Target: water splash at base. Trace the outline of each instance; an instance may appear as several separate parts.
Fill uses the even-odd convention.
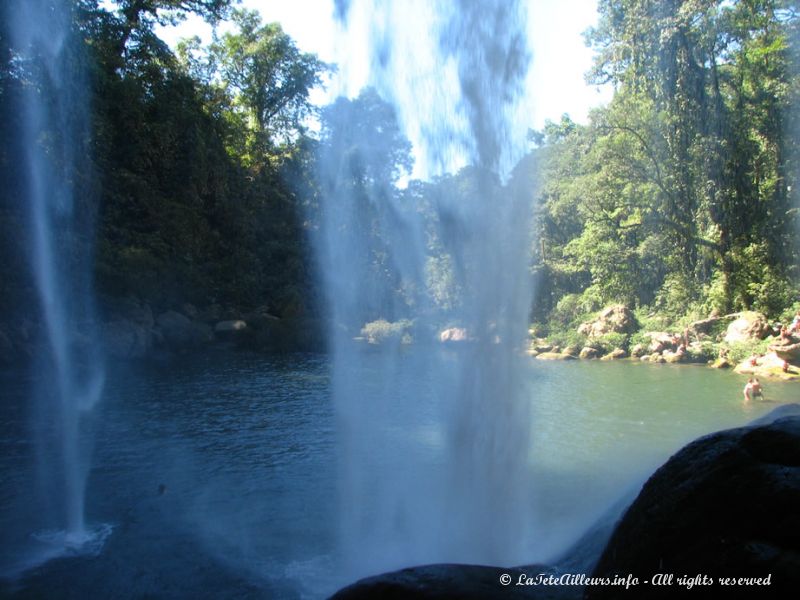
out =
[[[19,551],[18,560],[0,573],[0,578],[13,581],[18,579],[29,571],[55,559],[77,557],[93,557],[99,555],[113,531],[113,526],[108,523],[85,527],[81,532],[74,532],[63,530],[45,530],[31,534],[29,538],[29,543]]]

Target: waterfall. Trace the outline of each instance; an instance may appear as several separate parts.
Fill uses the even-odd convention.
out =
[[[3,7],[10,36],[14,75],[24,83],[18,109],[17,159],[24,184],[19,201],[26,216],[31,273],[39,303],[40,343],[35,360],[32,431],[37,443],[38,486],[41,523],[34,524],[40,561],[65,550],[76,551],[98,538],[98,531],[87,526],[85,518],[85,491],[88,472],[89,446],[86,417],[101,396],[104,376],[102,357],[95,337],[91,289],[92,203],[77,193],[90,187],[84,181],[91,176],[86,82],[83,61],[71,31],[71,3],[53,0],[13,0]]]
[[[333,392],[338,418],[342,552],[351,578],[425,562],[512,564],[536,557],[530,517],[534,495],[529,481],[531,416],[521,357],[531,299],[529,266],[531,194],[508,183],[510,172],[523,153],[526,129],[515,122],[523,112],[530,56],[526,32],[527,19],[521,3],[506,0],[386,3],[356,0],[337,2],[341,45],[355,61],[338,64],[343,82],[366,53],[371,87],[355,98],[345,84],[340,91],[346,95],[325,111],[320,160],[320,231],[317,242],[319,261],[332,314]],[[414,344],[403,344],[399,332],[394,343],[370,345],[353,341],[366,321],[388,330],[412,323]],[[403,190],[403,136],[413,142],[414,174],[428,182],[411,181]],[[450,324],[467,340],[445,346],[437,334]],[[366,41],[357,57],[359,39]]]

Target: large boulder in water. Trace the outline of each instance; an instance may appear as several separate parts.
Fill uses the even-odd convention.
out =
[[[585,335],[590,338],[596,338],[611,333],[616,333],[631,334],[638,330],[639,326],[632,311],[624,305],[613,305],[604,309],[594,320],[582,323],[578,328],[578,333]]]
[[[742,343],[754,340],[761,340],[768,336],[771,332],[771,328],[766,318],[762,313],[751,311],[746,311],[739,314],[737,318],[728,326],[724,337],[724,341],[729,344]]]
[[[800,404],[776,408],[777,420],[762,419],[759,424],[720,432],[699,439],[683,448],[650,478],[615,530],[594,571],[592,577],[636,576],[642,582],[651,580],[656,573],[673,574],[675,578],[700,574],[714,578],[714,585],[693,587],[689,595],[693,597],[784,598],[788,589],[794,594],[800,587],[800,418]],[[633,597],[672,598],[685,590],[674,579],[672,585],[658,586],[641,583]],[[622,597],[617,586],[589,587],[585,597],[593,600]],[[720,586],[718,577],[762,578],[761,584],[770,575],[770,585]]]

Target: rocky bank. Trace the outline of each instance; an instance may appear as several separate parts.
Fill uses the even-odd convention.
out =
[[[130,296],[122,298],[106,298],[98,311],[97,322],[75,324],[76,330],[72,335],[77,356],[81,354],[83,345],[91,343],[101,343],[107,357],[113,360],[148,360],[201,351],[213,344],[224,344],[260,351],[318,351],[324,349],[323,328],[320,320],[300,315],[282,316],[274,315],[266,306],[247,311],[233,307],[224,307],[214,304],[201,308],[188,304],[156,311],[148,303]],[[31,319],[22,318],[0,323],[0,366],[28,362],[44,351],[45,336],[41,324]]]
[[[600,359],[605,361],[629,358],[636,361],[659,363],[687,363],[704,364],[717,368],[734,368],[736,373],[789,380],[800,379],[800,333],[780,336],[780,327],[770,324],[765,315],[751,310],[719,316],[715,315],[691,323],[680,330],[666,331],[642,331],[632,311],[623,305],[612,305],[601,311],[591,320],[581,323],[575,333],[585,342],[561,347],[543,338],[532,338],[527,353],[540,360]],[[753,350],[744,359],[733,356],[760,346],[761,351]]]

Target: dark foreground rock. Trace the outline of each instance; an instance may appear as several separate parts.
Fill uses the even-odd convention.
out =
[[[337,592],[330,600],[403,600],[407,599],[434,600],[530,599],[539,600],[564,600],[576,598],[576,589],[571,586],[547,586],[517,585],[521,576],[523,581],[528,577],[547,576],[554,572],[549,567],[534,565],[527,567],[507,568],[473,565],[439,564],[411,568],[364,579]]]
[[[592,576],[609,578],[635,576],[642,582],[629,597],[670,598],[678,596],[740,598],[783,598],[793,596],[800,587],[800,416],[783,416],[768,424],[758,424],[712,434],[690,444],[676,454],[650,478],[617,527],[599,561]],[[626,596],[625,591],[613,586],[588,587],[585,597],[592,600]],[[657,586],[650,584],[658,574],[673,575],[670,585]],[[747,578],[736,585],[722,585],[719,578]],[[678,581],[686,575],[696,583],[690,590]],[[776,417],[798,411],[782,406]],[[703,576],[714,583],[699,586]]]

